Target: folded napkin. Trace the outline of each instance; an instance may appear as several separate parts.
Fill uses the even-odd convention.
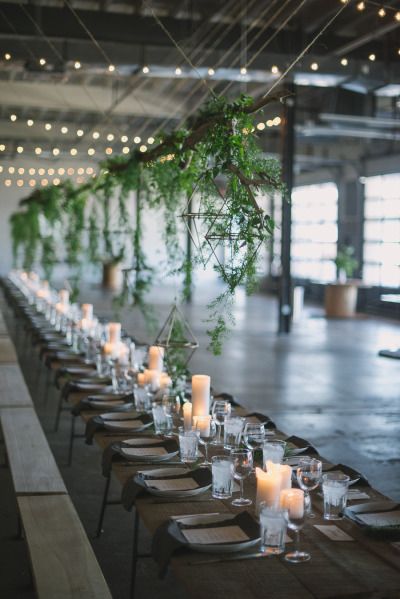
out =
[[[365,486],[369,487],[370,485],[366,477],[356,470],[346,465],[342,464],[337,464],[326,469],[324,467],[324,472],[328,473],[332,471],[339,471],[349,476],[353,480],[358,478],[360,479],[356,484],[361,486]],[[359,507],[358,505],[353,507]]]
[[[102,418],[101,414],[92,418],[86,423],[85,436],[85,444],[92,444],[93,440],[94,434],[100,431],[105,429],[105,423],[106,419]],[[135,412],[134,416],[129,416],[128,412],[124,412],[119,419],[112,419],[113,422],[128,420],[139,420],[145,424],[152,422],[152,416],[148,414],[138,414]]]
[[[134,400],[134,397],[132,393],[126,394],[116,394],[111,397],[113,398],[107,396],[107,402],[111,402],[113,399],[125,402],[125,405],[119,404],[115,405],[115,407],[106,406],[107,411],[111,412],[126,411],[132,409],[132,404]],[[73,407],[71,411],[72,415],[77,416],[83,411],[85,411],[93,409],[93,406],[90,405],[90,401],[93,397],[90,396],[81,400],[75,405]],[[99,407],[98,409],[104,411],[105,407]],[[96,399],[98,402],[102,401]]]
[[[246,413],[245,418],[255,418],[261,422],[267,429],[275,429],[276,427],[275,423],[267,416],[263,414],[257,412],[253,412],[248,414],[247,415]]]
[[[211,471],[207,468],[198,468],[181,475],[156,476],[152,476],[150,471],[143,473],[139,473],[130,478],[125,484],[122,490],[121,499],[121,503],[126,510],[131,511],[132,508],[138,495],[149,493],[145,486],[138,481],[164,480],[169,479],[193,479],[201,487],[206,487],[212,483],[212,476]]]
[[[60,387],[60,378],[66,378],[69,380],[75,380],[79,377],[90,377],[95,376],[97,372],[94,364],[86,364],[88,365],[82,364],[81,366],[69,367],[62,367],[58,368],[55,374],[55,383],[58,389]]]
[[[400,540],[400,515],[399,511],[400,505],[394,501],[388,500],[374,501],[346,507],[344,511],[345,515],[361,526],[364,533],[368,536],[376,540],[395,542]],[[389,518],[383,523],[377,523],[374,514],[388,514]],[[362,519],[362,515],[372,515],[367,522]],[[389,517],[393,511],[393,518]]]
[[[303,448],[308,448],[306,449],[308,450],[301,455],[319,455],[319,452],[306,440],[300,437],[293,435],[285,440],[287,443],[291,443],[300,449]]]
[[[63,399],[67,400],[69,395],[72,393],[87,392],[89,396],[89,394],[94,393],[98,391],[107,392],[112,392],[113,388],[106,383],[99,383],[93,382],[89,380],[88,382],[68,381],[63,387],[61,392]]]
[[[45,363],[46,367],[51,367],[52,362],[61,362],[66,363],[70,362],[77,363],[85,362],[85,354],[65,351],[57,351],[50,353],[46,356]]]
[[[192,529],[211,528],[216,528],[235,525],[240,527],[250,539],[257,539],[259,536],[259,525],[253,517],[247,512],[243,511],[234,518],[229,518],[227,513],[227,519],[219,522],[209,522],[196,525],[184,525],[184,519],[180,522],[176,520],[170,520],[162,524],[156,531],[153,537],[151,550],[153,557],[159,566],[159,577],[162,578],[166,575],[172,554],[177,550],[190,547],[190,545],[183,535],[181,531],[188,528]]]
[[[121,448],[128,448],[132,449],[133,446],[122,441],[112,443],[104,450],[102,460],[102,471],[104,476],[108,477],[110,473],[112,464],[115,461],[123,461],[128,459],[122,455],[120,451]],[[179,446],[176,440],[167,438],[160,437],[161,443],[155,445],[154,443],[146,443],[144,440],[142,444],[134,446],[138,448],[148,448],[161,447],[165,449],[169,454],[179,450]],[[143,422],[145,416],[149,415],[141,415],[140,418]]]

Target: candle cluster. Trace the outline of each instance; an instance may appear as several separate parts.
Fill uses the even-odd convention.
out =
[[[292,470],[289,465],[276,464],[270,461],[266,461],[267,472],[257,467],[256,470],[257,488],[256,503],[256,510],[259,511],[260,504],[264,502],[271,507],[277,507],[279,504],[281,493],[283,491],[291,488],[291,478]]]

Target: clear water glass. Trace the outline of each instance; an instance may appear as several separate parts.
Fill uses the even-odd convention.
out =
[[[261,502],[259,511],[260,531],[261,542],[260,549],[265,555],[278,555],[283,553],[285,549],[285,541],[288,519],[288,511],[282,508],[269,506],[266,502]]]
[[[320,460],[310,457],[302,457],[299,461],[297,469],[297,481],[299,486],[305,493],[306,510],[308,518],[313,518],[316,516],[312,511],[312,503],[310,491],[315,490],[318,486],[320,482],[322,474],[322,463]]]
[[[240,417],[232,417],[226,416],[224,420],[224,447],[229,450],[237,448],[240,445],[241,437],[245,422],[245,419]]]
[[[223,400],[217,400],[213,402],[212,413],[212,417],[216,424],[218,429],[218,433],[216,438],[213,442],[213,444],[222,445],[222,425],[223,427],[225,417],[231,415],[231,406],[230,402]]]
[[[152,407],[152,412],[154,425],[156,434],[165,434],[169,432],[172,427],[172,419],[168,417],[164,409],[164,406],[159,402],[153,402]]]
[[[264,443],[265,437],[265,428],[264,424],[260,423],[251,423],[247,422],[245,425],[243,437],[245,443],[248,448],[252,451],[253,455],[253,462],[254,464],[255,452],[258,449],[262,449]]]
[[[211,460],[212,464],[212,496],[217,499],[226,499],[232,497],[233,483],[233,460],[228,456],[213,456]]]
[[[205,447],[205,457],[204,461],[199,465],[202,467],[206,467],[211,466],[211,461],[209,460],[208,453],[209,444],[215,439],[217,432],[217,428],[215,420],[210,420],[210,416],[196,416],[196,425],[195,427],[199,434],[199,443]],[[207,426],[202,426],[203,421]]]
[[[282,507],[288,510],[288,527],[295,532],[294,550],[288,553],[283,558],[290,563],[302,563],[310,560],[311,556],[309,553],[300,549],[300,531],[304,526],[306,519],[306,508],[304,492],[300,489],[293,489],[288,491],[285,497],[285,503]]]
[[[337,520],[342,519],[347,500],[347,493],[350,480],[349,476],[339,472],[334,472],[330,473],[327,473],[322,476],[322,485],[324,509],[324,519],[329,520]]]
[[[198,438],[199,440],[198,432],[194,430],[186,431],[183,427],[179,427],[179,441],[180,453],[181,461],[187,463],[192,463],[196,462],[198,458],[197,454],[198,450]]]
[[[164,394],[162,398],[162,403],[164,410],[169,422],[170,427],[168,432],[168,436],[172,434],[173,430],[178,428],[180,420],[180,410],[181,408],[179,399],[176,395],[172,395]]]
[[[285,452],[286,446],[286,442],[284,441],[278,440],[265,440],[263,444],[263,464],[265,468],[267,461],[271,461],[275,464],[281,464],[283,460]]]
[[[239,481],[240,485],[240,497],[232,501],[232,505],[239,507],[247,506],[252,504],[252,500],[244,497],[244,479],[250,475],[253,469],[253,460],[252,451],[248,449],[235,449],[231,451],[231,456],[233,464],[233,474],[235,479]]]

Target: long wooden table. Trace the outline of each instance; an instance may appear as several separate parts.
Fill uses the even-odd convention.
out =
[[[327,524],[322,517],[322,500],[318,492],[313,492],[313,506],[317,517],[307,523],[301,534],[303,547],[312,554],[311,561],[301,564],[289,564],[279,557],[229,561],[220,561],[216,563],[204,563],[205,559],[215,557],[191,552],[178,553],[172,558],[170,566],[193,599],[204,599],[211,596],[235,599],[312,599],[400,599],[400,552],[397,544],[373,540],[365,536],[362,529],[348,519],[332,523],[351,535],[352,541],[332,541],[315,528],[314,524]],[[166,500],[147,495],[138,497],[136,503],[136,514],[151,534],[163,523],[172,516],[216,512],[237,514],[239,510],[226,501],[212,499],[210,491],[189,500]],[[112,474],[122,485],[139,470],[153,467],[120,462],[112,464]],[[95,433],[94,440],[102,451],[110,444],[128,437],[141,436],[123,434],[113,435],[106,431]],[[255,480],[253,476],[245,482],[246,495],[253,498],[253,506],[247,509],[254,514]],[[365,488],[371,500],[384,498],[379,492],[371,488]],[[68,397],[71,406],[82,398],[82,393]],[[84,422],[94,415],[92,411],[79,414]],[[287,438],[281,431],[276,431],[277,438]],[[242,416],[246,411],[239,407],[236,412]],[[329,461],[323,460],[328,467]]]

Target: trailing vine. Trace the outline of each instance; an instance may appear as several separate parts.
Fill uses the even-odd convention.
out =
[[[256,102],[250,97],[242,96],[231,104],[223,98],[213,98],[186,127],[160,138],[157,145],[145,153],[137,151],[128,156],[113,158],[102,163],[100,174],[88,183],[75,189],[67,185],[62,186],[65,202],[56,205],[56,217],[46,217],[53,229],[57,221],[67,220],[65,243],[68,263],[77,271],[85,253],[90,261],[121,262],[128,259],[128,249],[132,250],[133,263],[128,268],[123,292],[118,299],[120,306],[128,300],[140,308],[148,319],[152,318],[146,297],[156,273],[149,265],[143,249],[142,211],[147,208],[163,212],[165,226],[163,234],[168,260],[167,268],[162,267],[164,273],[184,276],[184,295],[189,295],[194,265],[211,263],[226,289],[209,304],[210,346],[214,353],[220,353],[223,341],[234,322],[232,308],[235,291],[241,285],[250,293],[256,288],[258,251],[269,239],[275,227],[272,218],[263,212],[257,199],[258,195],[284,191],[281,181],[280,165],[274,160],[265,158],[259,148],[253,115],[268,103],[280,99],[272,96]],[[24,268],[31,268],[40,252],[42,259],[50,256],[51,240],[40,237],[39,212],[55,208],[41,189],[24,201],[24,210],[13,215],[11,220],[14,252],[16,258],[23,254]],[[185,219],[195,221],[203,233],[188,261],[179,240]],[[135,228],[131,227],[127,202],[131,192],[136,192],[137,210]],[[89,196],[93,204],[90,215],[84,213]],[[189,199],[194,208],[185,214]],[[102,227],[98,226],[99,210],[103,220]],[[87,231],[85,248],[83,233]],[[34,225],[29,229],[28,220]]]

